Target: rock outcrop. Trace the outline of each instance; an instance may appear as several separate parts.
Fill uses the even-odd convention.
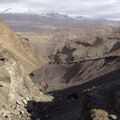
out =
[[[30,78],[24,70],[22,66],[17,59],[6,50],[4,48],[0,47],[0,62],[1,66],[2,66],[8,71],[10,79],[9,84],[8,86],[7,86],[9,90],[8,93],[6,100],[7,100],[5,105],[3,102],[1,109],[0,115],[1,119],[5,120],[5,118],[14,119],[12,120],[19,119],[19,117],[22,116],[22,115],[25,111],[27,115],[27,109],[25,109],[25,106],[27,106],[27,102],[32,100],[45,102],[53,100],[52,99],[52,97],[47,95],[45,95],[33,84],[31,79]],[[0,87],[4,87],[2,88],[6,87],[4,85]],[[20,119],[22,120],[22,118],[22,117]],[[3,83],[5,82],[4,80]],[[25,115],[23,116],[24,117],[25,117]],[[23,118],[24,119],[26,118]]]

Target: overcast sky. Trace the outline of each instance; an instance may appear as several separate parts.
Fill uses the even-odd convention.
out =
[[[3,11],[8,8],[12,8],[12,11],[18,12],[22,12],[30,10],[33,12],[37,13],[52,12],[57,12],[72,15],[83,15],[95,17],[105,17],[120,18],[120,0],[0,0],[0,11]]]

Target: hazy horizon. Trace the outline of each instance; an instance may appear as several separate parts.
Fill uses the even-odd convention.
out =
[[[39,14],[49,12],[57,12],[63,14],[65,14],[73,16],[82,16],[93,17],[106,18],[119,19],[120,17],[120,10],[119,5],[120,7],[120,1],[118,0],[106,0],[108,1],[100,0],[68,0],[59,0],[61,1],[55,0],[25,0],[27,1],[21,0],[17,0],[19,1],[13,0],[0,0],[0,12],[5,12],[10,11],[14,13],[19,13],[30,12]]]

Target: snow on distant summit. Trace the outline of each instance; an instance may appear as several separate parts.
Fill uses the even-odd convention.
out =
[[[35,15],[39,16],[52,18],[63,19],[70,19],[79,20],[83,20],[88,19],[88,17],[80,16],[74,16],[74,17],[69,15],[55,12],[46,12],[44,13],[40,12],[42,13],[37,13],[31,10],[32,9],[27,9],[21,8],[21,9],[7,8],[8,9],[0,10],[0,14],[24,14]]]
[[[34,12],[32,10],[28,9],[21,8],[21,9],[7,8],[8,9],[0,10],[0,13],[7,14],[7,13],[18,14],[25,14],[23,13],[30,14],[34,14]]]

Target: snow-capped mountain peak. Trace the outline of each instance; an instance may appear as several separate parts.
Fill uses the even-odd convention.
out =
[[[1,10],[0,13],[5,13],[3,14],[9,13],[16,14],[17,13],[21,14],[25,13],[30,14],[34,14],[34,12],[32,10],[28,9],[21,8],[21,9],[8,8],[7,9]]]

